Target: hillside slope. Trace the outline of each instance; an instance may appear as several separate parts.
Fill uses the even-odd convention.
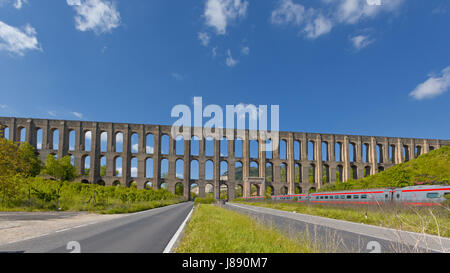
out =
[[[344,183],[330,184],[322,187],[321,191],[355,189],[375,188],[388,187],[402,187],[411,186],[418,182],[445,182],[443,183],[450,181],[450,146],[445,146],[440,149],[432,151],[408,162],[397,165],[384,171],[360,180],[351,180]]]

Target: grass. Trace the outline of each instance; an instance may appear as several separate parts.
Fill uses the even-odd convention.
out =
[[[157,190],[150,189],[140,190],[133,188],[106,186],[68,182],[59,182],[45,179],[41,177],[35,177],[17,181],[13,184],[14,188],[3,199],[0,203],[0,211],[86,211],[107,214],[130,213],[146,210],[178,203],[185,201],[184,198],[175,195],[168,191],[163,189]]]
[[[301,253],[318,252],[318,249],[305,238],[300,236],[290,237],[274,228],[268,227],[263,224],[256,221],[245,215],[212,205],[206,204],[196,205],[194,213],[186,229],[185,235],[175,252],[182,253]]]
[[[414,232],[450,237],[450,209],[444,206],[434,207],[413,207],[389,205],[377,206],[364,206],[342,205],[338,206],[334,205],[310,205],[298,203],[284,203],[267,201],[261,202],[248,202],[240,200],[236,200],[235,202],[244,204],[264,207],[298,213],[319,216],[336,219],[385,227]]]

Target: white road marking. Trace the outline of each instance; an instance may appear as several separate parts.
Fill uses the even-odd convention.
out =
[[[175,234],[169,242],[165,249],[164,249],[163,253],[169,253],[172,251],[172,247],[173,249],[175,243],[178,239],[187,222],[190,218],[193,212],[194,208],[192,208],[190,212],[184,221],[180,226]]]

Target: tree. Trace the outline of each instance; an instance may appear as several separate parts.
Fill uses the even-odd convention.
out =
[[[40,173],[41,166],[40,159],[36,153],[34,147],[27,143],[16,144],[12,141],[7,140],[3,138],[0,138],[0,189],[3,195],[2,202],[3,206],[9,199],[9,196],[15,196],[17,192],[19,184],[23,182],[29,183],[30,180],[25,178],[33,177]]]
[[[71,164],[71,160],[70,156],[66,156],[60,159],[56,159],[55,156],[50,154],[47,158],[42,174],[46,174],[59,181],[73,181],[78,175],[77,169]]]

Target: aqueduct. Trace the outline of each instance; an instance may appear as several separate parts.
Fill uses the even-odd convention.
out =
[[[450,140],[440,140],[312,133],[292,132],[280,132],[279,148],[272,152],[265,152],[262,145],[266,145],[266,141],[248,139],[249,131],[244,131],[243,137],[232,140],[200,138],[193,135],[191,139],[174,139],[171,135],[171,126],[79,121],[0,117],[0,136],[15,141],[27,142],[35,147],[43,162],[50,153],[58,157],[70,155],[75,166],[80,170],[82,182],[106,185],[117,185],[130,186],[133,182],[141,189],[148,187],[159,188],[166,183],[168,189],[174,193],[177,184],[183,185],[183,193],[185,197],[190,196],[190,189],[193,184],[198,186],[199,196],[205,196],[207,185],[211,185],[215,197],[220,198],[220,187],[227,187],[229,200],[235,198],[235,190],[243,187],[244,178],[252,176],[265,177],[264,187],[270,187],[273,194],[290,194],[317,189],[327,183],[344,182],[351,178],[358,179],[384,170],[392,166],[415,158],[419,155],[450,144]]]

